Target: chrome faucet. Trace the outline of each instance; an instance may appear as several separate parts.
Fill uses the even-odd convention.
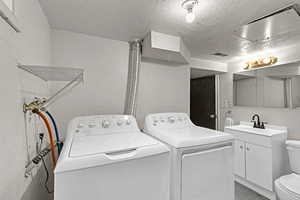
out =
[[[260,122],[260,118],[258,114],[256,114],[252,116],[252,121],[250,122],[254,122],[253,127],[256,128],[265,129],[265,122]],[[256,117],[256,121],[255,119]]]

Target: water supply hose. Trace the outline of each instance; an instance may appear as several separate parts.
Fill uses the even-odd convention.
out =
[[[45,111],[45,112],[49,117],[51,119],[55,132],[57,144],[58,154],[59,156],[62,149],[62,143],[60,141],[58,129],[55,121],[54,118],[49,111]]]
[[[50,125],[45,115],[41,113],[38,109],[34,109],[32,112],[40,116],[44,122],[47,128],[50,142],[51,148],[52,164],[53,169],[54,169],[56,164],[55,147],[52,133]]]

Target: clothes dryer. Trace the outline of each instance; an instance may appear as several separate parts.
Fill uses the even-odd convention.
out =
[[[151,114],[146,117],[145,123],[144,132],[163,142],[169,146],[171,150],[171,154],[172,158],[171,163],[170,195],[172,200],[196,200],[200,199],[207,200],[234,200],[234,186],[233,163],[233,151],[232,147],[233,139],[232,135],[222,132],[196,126],[192,123],[187,114],[183,113],[160,113],[156,114]]]

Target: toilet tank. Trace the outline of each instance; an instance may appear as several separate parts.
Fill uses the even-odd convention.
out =
[[[289,156],[289,158],[291,169],[294,172],[298,174],[300,174],[300,145],[300,141],[293,140],[290,140],[286,141],[287,148]]]

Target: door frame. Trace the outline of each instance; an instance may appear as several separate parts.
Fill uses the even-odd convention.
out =
[[[215,76],[215,102],[216,100],[215,104],[215,108],[216,106],[215,111],[216,112],[215,115],[216,115],[215,119],[216,127],[215,125],[216,129],[216,130],[220,130],[221,125],[220,110],[220,75],[218,74],[213,75]]]

